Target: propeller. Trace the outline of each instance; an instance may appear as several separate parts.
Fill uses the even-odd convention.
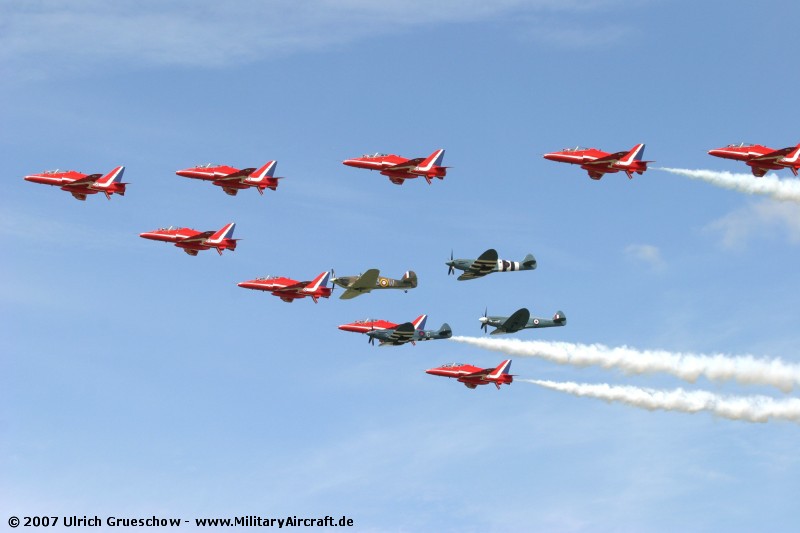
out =
[[[453,275],[455,270],[453,264],[453,251],[451,248],[451,252],[450,261],[448,264],[449,266],[448,271],[448,275]]]
[[[369,344],[374,346],[374,342],[375,338],[373,336],[369,335],[368,334],[369,339],[368,342]],[[374,324],[375,323],[371,324],[370,332],[374,331]]]
[[[333,281],[335,278],[335,272],[333,268],[330,270],[331,288],[331,293],[329,294],[333,295],[336,285]]]
[[[488,307],[486,307],[485,310],[484,314],[481,320],[481,329],[485,332],[489,331],[488,330],[488,317],[487,319],[488,311]]]

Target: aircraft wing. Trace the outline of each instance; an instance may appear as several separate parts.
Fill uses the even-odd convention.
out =
[[[583,166],[607,166],[617,161],[629,153],[627,152],[617,152],[594,160],[582,163]]]
[[[379,269],[369,269],[355,280],[345,291],[340,297],[340,299],[352,299],[362,294],[370,292],[372,289],[376,288],[376,284],[379,273]]]
[[[460,376],[462,378],[475,378],[484,377],[488,375],[493,369],[483,369],[483,370]]]
[[[459,280],[464,280],[473,279],[487,275],[495,269],[497,265],[498,257],[497,251],[493,249],[489,249],[476,259],[464,273],[457,278]]]
[[[380,273],[378,269],[370,269],[365,272],[353,283],[349,289],[358,289],[363,290],[365,289],[370,290],[376,287],[377,280]]]
[[[508,317],[503,324],[493,331],[491,334],[508,333],[512,333],[520,330],[526,325],[530,317],[530,311],[526,308],[521,308]]]
[[[102,177],[102,174],[92,174],[79,179],[64,185],[71,187],[89,187],[94,184],[95,181]]]
[[[782,158],[786,156],[793,151],[797,147],[789,147],[771,152],[754,158],[749,161],[756,162],[770,162]]]
[[[412,341],[415,333],[415,327],[410,321],[405,323],[401,324],[385,339],[381,341],[381,344],[401,345]]]
[[[402,163],[397,164],[393,166],[382,169],[385,171],[398,171],[409,170],[417,166],[424,161],[424,158],[415,158]]]
[[[239,180],[241,178],[246,177],[253,173],[257,169],[253,168],[245,168],[233,173],[223,176],[216,178],[217,181],[235,180]]]
[[[307,286],[309,282],[300,282],[290,285],[271,291],[274,295],[280,296],[283,294],[293,294],[298,292]]]
[[[180,240],[181,243],[196,242],[202,241],[212,236],[216,232],[210,231],[206,231],[190,237]]]

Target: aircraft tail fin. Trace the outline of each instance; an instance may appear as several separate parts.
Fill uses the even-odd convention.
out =
[[[403,276],[402,279],[404,286],[409,286],[407,287],[413,288],[417,287],[418,282],[417,277],[414,271],[406,271]]]
[[[644,153],[645,144],[637,144],[624,156],[619,160],[617,164],[624,166],[628,166],[634,164],[634,162],[642,162],[643,153]]]
[[[328,281],[330,277],[330,271],[325,271],[312,280],[310,284],[303,289],[306,292],[313,292],[317,291],[321,287],[326,287]]]
[[[509,374],[511,359],[505,360],[498,365],[487,377],[492,379],[496,379],[505,374],[505,375]]]
[[[235,227],[235,223],[232,222],[226,225],[222,228],[213,234],[208,240],[209,243],[219,243],[226,239],[232,239]]]
[[[443,149],[439,149],[434,152],[418,165],[417,170],[424,171],[431,170],[435,166],[440,166],[444,156],[445,150]]]
[[[424,329],[426,322],[427,318],[427,314],[423,314],[419,316],[411,323],[413,324],[415,329]]]
[[[563,311],[559,310],[554,314],[553,319],[553,320],[556,324],[563,325],[561,326],[566,325],[567,321],[567,318]]]
[[[256,182],[260,182],[266,178],[270,178],[274,177],[275,168],[276,168],[277,161],[273,160],[266,163],[266,164],[255,171],[248,176],[249,181]]]
[[[448,323],[444,323],[439,329],[437,332],[438,336],[442,337],[443,338],[450,338],[452,335],[452,330]]]
[[[125,168],[124,166],[120,166],[115,168],[110,172],[99,179],[94,183],[94,187],[105,188],[112,186],[115,183],[119,183],[122,178]]]
[[[522,262],[522,266],[528,269],[535,269],[537,266],[537,262],[535,258],[532,254],[527,254],[523,260]]]

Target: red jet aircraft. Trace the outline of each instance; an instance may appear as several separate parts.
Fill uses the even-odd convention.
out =
[[[339,330],[361,333],[366,333],[375,330],[384,330],[397,328],[399,324],[384,320],[370,319],[365,319],[338,326]],[[423,314],[418,317],[412,322],[415,330],[424,329],[427,317],[427,315]]]
[[[763,177],[770,170],[779,170],[785,168],[789,168],[795,176],[798,176],[798,169],[800,169],[800,144],[793,147],[788,147],[777,150],[761,145],[741,143],[737,145],[729,145],[725,147],[711,150],[707,153],[713,156],[741,161],[745,161],[747,165],[751,167],[752,174],[756,177]]]
[[[181,248],[189,255],[196,256],[199,251],[215,248],[221,256],[224,249],[235,250],[238,239],[232,239],[235,223],[229,223],[216,232],[210,231],[202,232],[189,228],[182,227],[176,228],[163,228],[149,232],[141,233],[140,237],[148,239],[172,243]]]
[[[479,385],[484,385],[490,383],[494,383],[499,390],[502,383],[510,385],[513,381],[513,375],[508,373],[510,368],[511,360],[505,360],[495,368],[484,369],[470,365],[457,363],[446,365],[425,371],[429,374],[451,378],[455,378],[460,382],[464,383],[467,388],[474,389]]]
[[[642,156],[645,148],[645,144],[638,144],[627,152],[619,152],[611,154],[594,148],[586,148],[578,147],[545,154],[544,158],[553,161],[580,165],[582,169],[586,170],[592,179],[599,180],[607,173],[625,172],[629,179],[633,178],[633,173],[642,174],[647,170],[647,163],[654,161],[642,161]]]
[[[393,184],[402,185],[405,180],[423,176],[430,185],[433,178],[445,179],[447,167],[440,166],[445,150],[439,149],[426,158],[408,159],[399,155],[377,153],[344,160],[343,165],[372,170],[379,170],[381,174],[387,176]]]
[[[124,172],[124,166],[120,166],[105,175],[97,174],[87,175],[73,170],[65,171],[56,170],[25,176],[25,180],[30,182],[54,186],[58,186],[63,190],[70,192],[75,198],[82,201],[86,200],[87,195],[103,192],[110,201],[112,193],[124,196],[127,184],[120,181]]]
[[[311,281],[299,281],[284,277],[271,276],[260,278],[238,283],[239,287],[256,290],[269,291],[272,295],[277,296],[284,301],[290,303],[299,298],[310,297],[316,304],[320,297],[329,299],[332,289],[326,286],[331,272],[323,272]]]
[[[185,177],[210,181],[214,185],[222,187],[228,195],[235,196],[239,190],[255,187],[262,196],[265,189],[277,190],[278,181],[282,177],[273,177],[277,161],[270,161],[258,169],[252,168],[238,169],[224,165],[208,164],[177,171],[177,175]]]

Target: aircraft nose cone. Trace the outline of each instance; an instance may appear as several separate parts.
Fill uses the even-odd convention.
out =
[[[347,166],[355,166],[355,161],[351,159],[346,159],[341,163]]]
[[[183,177],[191,177],[190,174],[191,173],[187,170],[180,170],[176,171],[176,174]]]
[[[723,150],[719,149],[712,149],[707,152],[708,154],[713,156],[722,157],[724,154]]]
[[[479,322],[484,323],[488,322],[488,318],[484,316],[480,316],[482,317],[479,317]]]
[[[543,155],[543,158],[553,161],[557,160],[557,154],[555,153],[547,153]]]

